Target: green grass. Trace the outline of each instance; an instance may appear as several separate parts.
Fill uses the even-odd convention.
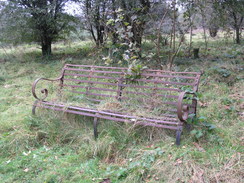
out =
[[[121,124],[101,119],[99,127],[99,137],[96,142],[93,137],[92,118],[59,113],[51,111],[38,109],[36,118],[30,114],[34,99],[31,93],[32,82],[39,77],[55,78],[59,75],[62,67],[65,63],[88,64],[96,64],[103,65],[100,54],[107,54],[104,50],[96,50],[90,41],[73,43],[69,46],[58,43],[54,45],[54,57],[42,60],[39,48],[35,45],[26,45],[0,50],[0,135],[0,182],[6,183],[39,182],[82,182],[86,183],[93,182],[100,182],[106,178],[110,178],[112,182],[119,182],[123,183],[132,182],[224,182],[234,182],[238,183],[243,181],[243,126],[243,93],[244,89],[242,72],[244,55],[242,51],[244,46],[232,45],[225,46],[222,42],[211,41],[209,45],[210,49],[205,55],[196,60],[182,57],[176,59],[174,70],[204,71],[200,85],[200,91],[203,95],[198,110],[199,116],[205,116],[208,122],[214,124],[217,128],[211,131],[203,130],[204,137],[197,139],[185,130],[182,136],[182,144],[179,148],[174,145],[175,135],[173,131],[162,129],[135,127],[125,124]],[[149,49],[151,44],[145,46]]]

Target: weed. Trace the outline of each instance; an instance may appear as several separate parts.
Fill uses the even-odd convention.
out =
[[[89,41],[75,42],[69,46],[58,43],[54,45],[54,56],[48,60],[44,60],[41,56],[41,51],[34,45],[24,45],[0,50],[0,55],[5,61],[1,62],[0,71],[0,150],[0,182],[82,182],[86,183],[95,182],[100,182],[104,179],[122,183],[133,182],[243,182],[242,169],[243,136],[242,99],[243,90],[242,71],[241,66],[243,54],[243,45],[237,46],[222,47],[222,42],[211,41],[209,50],[206,56],[198,60],[187,59],[185,64],[185,60],[179,59],[174,67],[176,71],[197,71],[206,70],[201,80],[199,89],[203,96],[197,96],[204,105],[198,107],[198,116],[193,116],[191,123],[196,125],[191,134],[184,131],[182,138],[182,144],[179,148],[174,145],[174,132],[150,127],[137,127],[127,124],[116,123],[112,121],[100,120],[98,128],[99,134],[97,141],[93,138],[92,118],[38,109],[36,117],[31,116],[31,109],[34,99],[31,95],[31,85],[36,78],[41,77],[55,78],[65,63],[82,64],[93,64],[102,65],[100,54],[107,55],[107,49],[95,51]],[[150,101],[146,107],[150,109],[150,113],[135,107],[138,103],[128,103],[128,111],[132,108],[138,109],[137,113],[150,115],[161,114],[156,109],[160,108],[160,100]],[[154,45],[148,41],[143,46],[147,49],[141,53],[147,56]],[[82,104],[83,98],[73,96],[72,102]],[[54,85],[50,91],[50,96],[56,98],[51,92],[56,90]],[[147,63],[151,59],[144,57],[143,64]],[[154,62],[150,62],[149,66],[156,67]],[[196,46],[202,44],[196,41]],[[183,88],[183,90],[190,90],[190,88]],[[43,86],[49,87],[44,82]]]

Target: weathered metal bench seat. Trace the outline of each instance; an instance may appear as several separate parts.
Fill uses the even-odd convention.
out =
[[[35,114],[36,107],[46,108],[48,109],[92,117],[94,118],[94,134],[97,139],[97,130],[98,118],[100,118],[114,121],[131,123],[137,125],[150,126],[160,128],[164,128],[176,130],[176,144],[179,145],[181,133],[184,125],[187,125],[186,121],[189,114],[196,114],[197,101],[194,97],[190,99],[186,100],[186,95],[190,93],[185,91],[187,89],[192,94],[198,90],[199,81],[201,73],[197,72],[174,72],[159,70],[146,69],[141,72],[139,77],[131,79],[128,79],[128,68],[118,67],[110,67],[86,65],[78,65],[66,64],[63,68],[60,77],[53,79],[39,78],[33,83],[32,90],[33,96],[37,99],[33,106],[33,114]],[[90,102],[93,102],[98,104],[110,98],[114,99],[123,105],[123,101],[127,101],[131,102],[135,100],[140,102],[138,103],[146,106],[152,103],[149,107],[145,109],[147,113],[153,115],[136,115],[125,110],[124,111],[108,110],[102,110],[95,107],[84,107],[75,105],[68,106],[64,103],[57,101],[47,100],[48,93],[48,89],[41,89],[42,97],[38,97],[36,92],[37,88],[37,83],[42,80],[54,82],[58,82],[59,87],[61,92],[69,93],[73,95],[81,96]],[[153,111],[156,107],[159,115],[155,116],[149,111]]]

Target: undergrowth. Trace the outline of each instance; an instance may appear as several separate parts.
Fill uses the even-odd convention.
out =
[[[96,141],[93,136],[92,118],[54,112],[49,110],[37,109],[37,116],[31,116],[31,108],[34,101],[31,92],[31,84],[37,78],[43,76],[49,78],[53,78],[58,76],[62,67],[65,63],[88,64],[95,64],[102,65],[99,55],[103,50],[96,52],[89,42],[83,42],[70,45],[54,44],[54,56],[49,59],[41,59],[39,50],[33,44],[0,50],[1,61],[0,70],[0,149],[0,182],[82,182],[86,183],[93,182],[101,182],[105,179],[109,179],[113,182],[151,182],[231,182],[235,183],[243,182],[243,106],[243,51],[243,46],[233,46],[225,47],[213,44],[210,48],[208,55],[196,60],[188,59],[186,65],[183,59],[177,58],[174,69],[179,71],[204,71],[199,88],[202,95],[199,101],[198,114],[191,122],[196,125],[191,132],[185,131],[183,133],[180,147],[175,146],[175,132],[168,130],[149,127],[136,127],[126,124],[103,120],[99,120],[99,136]]]

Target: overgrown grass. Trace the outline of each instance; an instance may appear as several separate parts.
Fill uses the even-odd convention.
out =
[[[198,114],[205,117],[209,123],[213,123],[217,129],[203,131],[204,136],[198,139],[185,130],[182,137],[182,144],[179,148],[174,145],[175,137],[174,132],[162,129],[136,127],[126,124],[119,124],[111,121],[101,120],[99,126],[99,137],[96,142],[93,137],[92,118],[79,116],[38,109],[37,117],[31,116],[31,108],[34,101],[31,92],[31,84],[37,78],[43,76],[49,78],[53,78],[59,75],[62,67],[65,63],[90,64],[103,64],[99,55],[107,53],[95,50],[90,42],[79,42],[68,45],[54,44],[54,56],[49,59],[41,59],[39,49],[34,45],[28,45],[0,50],[0,127],[0,182],[82,182],[86,183],[93,182],[100,182],[107,177],[113,182],[151,182],[243,182],[243,97],[244,86],[243,81],[243,46],[231,45],[225,47],[223,43],[210,43],[208,53],[196,60],[180,58],[176,59],[175,70],[204,71],[200,85],[200,91],[203,95],[199,103]]]

